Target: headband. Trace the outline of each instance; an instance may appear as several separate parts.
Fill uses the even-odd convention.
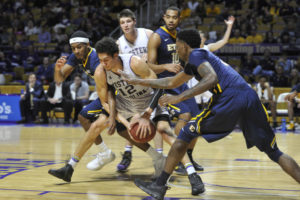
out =
[[[77,43],[89,43],[89,39],[84,37],[73,37],[75,38],[71,38],[69,41],[70,44]]]

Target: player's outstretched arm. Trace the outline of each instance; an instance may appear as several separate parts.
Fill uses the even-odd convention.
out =
[[[231,16],[227,19],[229,20],[224,20],[227,26],[226,32],[225,33],[222,39],[214,43],[209,44],[207,45],[210,51],[212,51],[212,52],[217,50],[223,47],[229,40],[233,25],[235,20],[234,16]]]
[[[54,80],[57,82],[62,82],[70,75],[73,70],[73,67],[65,63],[67,62],[66,56],[62,56],[56,61],[54,75]]]

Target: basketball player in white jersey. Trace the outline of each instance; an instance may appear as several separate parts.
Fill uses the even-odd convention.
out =
[[[128,9],[124,9],[119,13],[118,17],[121,29],[122,29],[123,35],[118,39],[116,43],[118,44],[120,54],[132,54],[140,57],[147,61],[147,46],[149,38],[153,32],[152,30],[143,28],[136,28],[136,16],[132,11]],[[132,153],[131,153],[133,145],[127,141],[121,162],[117,165],[117,169],[120,173],[126,171],[130,164],[132,159]],[[158,153],[162,153],[163,149],[162,138],[160,134],[156,134],[154,140],[154,144]],[[157,128],[162,130],[166,130],[170,133],[172,131],[167,121],[162,120],[157,124]],[[165,113],[167,114],[167,110]]]
[[[161,110],[160,106],[156,107],[155,115],[154,117],[151,111],[153,110],[152,104],[153,100],[152,97],[156,94],[152,88],[148,87],[133,85],[129,84],[122,79],[120,75],[120,71],[123,71],[133,76],[142,78],[143,79],[150,79],[156,78],[156,75],[144,61],[140,58],[131,54],[118,54],[118,46],[112,38],[105,37],[96,43],[95,47],[100,61],[100,64],[95,73],[95,77],[96,85],[99,97],[103,102],[107,102],[108,90],[112,89],[117,91],[115,106],[116,113],[111,106],[110,115],[114,115],[118,114],[118,119],[122,118],[128,120],[128,122],[117,123],[117,132],[122,135],[127,134],[127,130],[130,130],[130,127],[137,122],[139,123],[138,134],[143,135],[144,130],[150,129],[150,123],[149,119],[158,116],[159,118]],[[192,194],[200,194],[202,190],[202,183],[186,153],[182,161],[187,167],[188,176],[192,187]],[[149,144],[145,143],[144,145],[149,145],[149,149],[153,155],[154,153]],[[161,162],[160,158],[152,160]],[[154,101],[155,101],[157,106],[158,97]],[[156,163],[160,166],[161,166],[161,163]],[[152,109],[148,109],[149,105]],[[148,150],[145,151],[149,154]],[[162,155],[156,152],[154,152],[157,154]],[[160,170],[156,170],[157,173]],[[140,115],[139,113],[144,113]]]

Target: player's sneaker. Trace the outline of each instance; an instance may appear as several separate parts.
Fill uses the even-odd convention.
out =
[[[167,186],[161,186],[157,185],[155,181],[153,182],[145,182],[139,179],[135,179],[135,185],[141,189],[145,192],[153,197],[158,200],[163,200],[166,192],[168,188]]]
[[[90,170],[96,171],[94,170],[99,170],[104,166],[109,163],[115,160],[115,155],[109,148],[107,151],[101,152],[97,154],[96,158],[88,163],[86,167]]]
[[[153,160],[153,163],[155,171],[154,174],[152,178],[155,179],[161,174],[164,168],[166,160],[166,157],[161,154],[161,155],[157,160]]]
[[[120,172],[125,172],[130,165],[132,160],[132,153],[129,151],[125,151],[123,155],[122,154],[122,159],[120,163],[117,166],[117,171]]]
[[[199,175],[195,172],[196,173],[193,173],[188,176],[192,189],[192,195],[197,195],[203,193],[205,190],[205,188],[203,183]]]
[[[184,176],[188,174],[187,173],[186,170],[184,166],[180,161],[179,164],[175,167],[174,171],[176,174]]]
[[[73,167],[69,164],[66,164],[65,166],[59,169],[51,169],[47,172],[50,174],[67,182],[71,182],[71,178],[74,171]]]
[[[196,162],[194,160],[192,154],[192,152],[187,152],[188,156],[196,171],[202,171],[205,169],[203,167]]]
[[[295,129],[295,127],[294,123],[289,123],[289,126],[288,124],[287,130],[292,131],[296,130]]]

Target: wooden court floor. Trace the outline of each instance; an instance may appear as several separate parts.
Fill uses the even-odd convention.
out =
[[[73,153],[78,142],[84,133],[82,127],[44,126],[0,125],[0,199],[6,200],[33,199],[77,199],[100,200],[151,200],[148,196],[134,185],[133,180],[137,178],[149,178],[153,171],[151,159],[143,152],[134,147],[133,154],[133,161],[127,173],[123,174],[116,173],[116,166],[120,160],[124,145],[124,140],[117,135],[109,136],[102,134],[106,143],[117,155],[116,160],[98,171],[90,171],[84,166],[92,159],[97,152],[97,148],[93,146],[75,169],[71,183],[66,183],[49,175],[47,171],[51,168],[59,168],[63,166],[66,159]],[[236,199],[240,200],[259,199],[270,200],[276,199],[285,200],[300,199],[300,185],[282,171],[278,165],[270,161],[267,156],[254,148],[247,150],[241,133],[236,132],[220,141],[210,144],[206,143],[203,139],[199,139],[194,154],[195,159],[204,166],[205,171],[200,173],[206,187],[206,192],[199,196],[192,196],[189,185],[188,178],[184,176],[173,175],[170,180],[169,185],[171,189],[167,191],[166,200],[201,199],[213,200]],[[289,133],[285,134],[277,133],[278,144],[281,150],[287,153],[300,163],[300,134]],[[167,154],[169,148],[166,144],[163,153]]]

